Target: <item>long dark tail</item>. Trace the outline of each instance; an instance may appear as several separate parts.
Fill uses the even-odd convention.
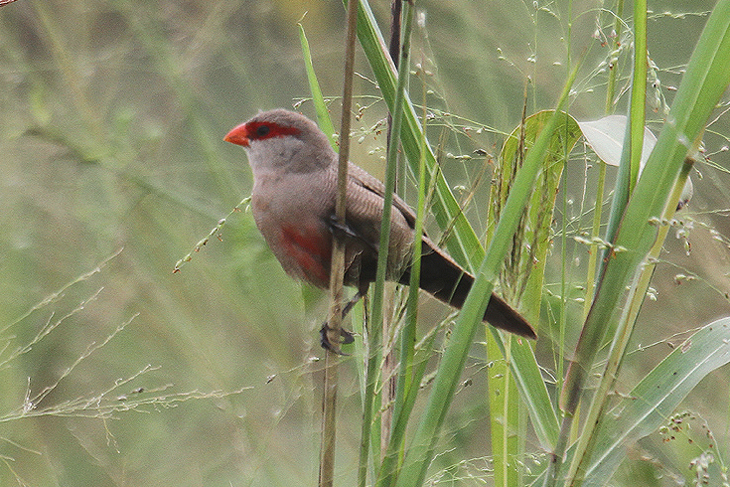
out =
[[[474,282],[474,277],[469,274],[447,255],[428,240],[424,238],[421,266],[420,287],[438,299],[455,307],[461,308]],[[513,308],[493,292],[484,315],[483,320],[500,329],[531,339],[536,339],[537,335],[532,326]],[[406,271],[400,280],[401,284],[409,284],[410,272]]]

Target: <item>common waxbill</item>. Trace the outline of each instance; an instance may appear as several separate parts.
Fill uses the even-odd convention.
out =
[[[251,208],[257,226],[286,273],[321,288],[329,288],[332,237],[345,239],[345,284],[358,287],[358,295],[364,295],[370,283],[375,280],[383,205],[384,184],[350,161],[348,169],[346,220],[344,225],[336,225],[335,211],[338,157],[325,135],[314,122],[300,114],[282,108],[259,113],[227,134],[223,140],[242,146],[246,149],[254,180]],[[422,238],[422,251],[420,287],[442,301],[456,307],[462,306],[475,279],[424,234]],[[398,195],[393,195],[393,203],[386,279],[409,285],[415,215],[413,211]],[[537,334],[526,320],[497,295],[492,294],[483,319],[496,327],[534,340]],[[338,350],[327,339],[323,331],[323,347]]]

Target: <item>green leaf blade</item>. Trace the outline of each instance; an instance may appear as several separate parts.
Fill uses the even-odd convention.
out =
[[[584,486],[594,486],[605,485],[605,481],[617,470],[625,456],[625,450],[640,439],[656,431],[676,409],[682,401],[706,375],[730,362],[730,317],[725,317],[707,325],[689,338],[662,361],[636,386],[626,398],[602,419],[599,436],[595,446],[595,451],[585,475]]]

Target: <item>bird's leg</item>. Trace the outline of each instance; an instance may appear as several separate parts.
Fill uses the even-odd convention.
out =
[[[354,306],[364,297],[365,293],[358,291],[348,302],[345,306],[342,311],[342,318],[344,319]],[[347,342],[350,343],[352,342]]]
[[[336,344],[334,344],[329,340],[328,335],[329,326],[327,321],[325,322],[320,329],[320,338],[321,346],[326,349],[341,355],[344,355]],[[349,312],[360,299],[364,296],[364,292],[358,291],[345,305],[342,310],[342,319],[344,319]],[[341,344],[351,344],[354,340],[354,335],[350,332],[342,328],[340,329],[341,339]]]

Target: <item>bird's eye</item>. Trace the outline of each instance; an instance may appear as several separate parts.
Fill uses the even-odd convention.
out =
[[[263,137],[267,135],[270,131],[270,127],[267,125],[261,125],[256,129],[256,133],[257,137]]]

